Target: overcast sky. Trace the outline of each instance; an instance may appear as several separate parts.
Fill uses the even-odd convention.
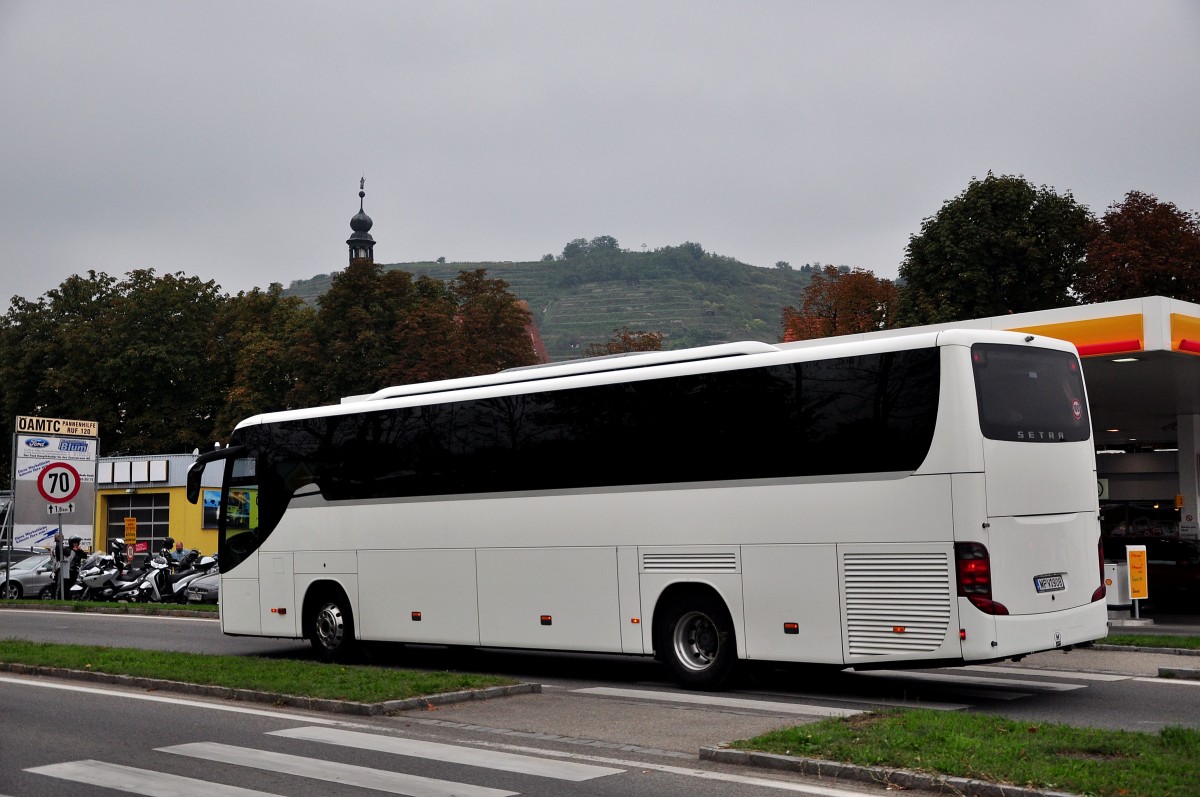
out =
[[[1098,214],[1133,189],[1200,211],[1200,4],[1191,0],[1118,2],[818,2],[605,0],[594,2],[201,2],[0,0],[0,311],[12,295],[38,298],[70,275],[96,269],[118,277],[137,267],[200,276],[232,292],[341,269],[362,174],[379,262],[535,260],[575,238],[613,235],[628,249],[692,242],[752,264],[821,262],[863,267],[892,278],[920,222],[990,169],[1069,193]]]

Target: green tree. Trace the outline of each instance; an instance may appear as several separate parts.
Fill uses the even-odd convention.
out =
[[[457,307],[458,330],[462,347],[468,354],[465,360],[466,375],[493,373],[507,368],[531,365],[537,362],[529,330],[532,320],[528,307],[521,302],[510,292],[508,283],[500,279],[487,278],[486,270],[481,269],[473,271],[464,271],[448,285]]]
[[[465,271],[448,284],[425,276],[415,280],[404,270],[385,270],[380,266],[363,260],[334,275],[330,289],[318,300],[317,335],[321,351],[321,383],[326,400],[373,392],[386,386],[481,374],[536,362],[528,329],[530,313],[509,291],[506,281],[487,278],[485,270]]]
[[[1194,302],[1200,301],[1200,214],[1181,210],[1172,203],[1160,201],[1153,195],[1131,190],[1121,202],[1112,204],[1099,222],[1096,235],[1091,242],[1075,288],[1084,302],[1098,302],[1157,295]]]
[[[121,437],[119,449],[131,453],[168,453],[189,451],[211,442],[217,416],[223,404],[223,393],[229,380],[216,355],[214,321],[227,298],[216,283],[178,272],[158,276],[150,269],[132,271],[117,287],[112,316],[112,327],[100,367],[94,367],[95,377],[108,386],[117,400],[105,409],[116,416],[111,422]]]
[[[329,290],[319,298],[316,322],[317,338],[322,351],[321,380],[325,400],[336,400],[341,397],[372,392],[388,384],[381,381],[398,356],[396,328],[418,300],[412,277],[408,272],[397,270],[385,271],[381,265],[365,259],[354,261],[345,269],[333,275]]]
[[[303,407],[320,403],[324,398],[317,369],[321,354],[316,335],[315,312],[298,297],[284,297],[280,283],[272,283],[266,291],[255,288],[231,298],[218,315],[215,327],[223,332],[218,338],[223,365],[222,372],[230,375],[230,383],[224,397],[224,404],[216,420],[214,440],[225,439],[239,420],[258,413]]]
[[[226,299],[215,284],[177,273],[159,276],[152,270],[135,270],[122,281],[92,270],[85,276],[74,275],[36,301],[15,297],[0,324],[0,340],[7,355],[0,364],[0,391],[4,430],[9,433],[14,416],[21,414],[77,418],[99,422],[101,451],[107,454],[182,453],[211,442],[215,420],[228,379],[214,353],[213,321]]]
[[[1094,221],[1087,208],[1077,203],[1070,194],[1060,195],[1044,185],[1038,189],[1022,177],[989,175],[983,180],[973,179],[961,195],[945,203],[936,215],[923,221],[921,231],[910,239],[899,273],[905,284],[901,289],[900,318],[903,325],[934,323],[1067,306],[1074,303],[1070,292],[1085,256]]]

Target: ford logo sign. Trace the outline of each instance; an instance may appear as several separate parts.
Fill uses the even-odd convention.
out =
[[[42,438],[30,438],[25,441],[25,446],[32,448],[47,448],[51,443],[47,440]]]

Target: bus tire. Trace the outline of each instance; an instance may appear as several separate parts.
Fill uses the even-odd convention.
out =
[[[312,604],[311,620],[308,625],[310,641],[319,658],[326,662],[347,660],[356,648],[355,632],[353,618],[348,599],[338,591],[327,591],[317,597]]]
[[[737,659],[735,635],[729,613],[723,602],[714,595],[697,592],[677,596],[665,607],[655,651],[676,680],[685,687],[700,689],[719,689],[726,683],[733,671]]]

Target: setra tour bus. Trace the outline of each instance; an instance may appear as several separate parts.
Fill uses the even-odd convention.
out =
[[[364,640],[655,656],[687,687],[717,688],[740,660],[818,663],[847,668],[934,666],[987,662],[1089,642],[1107,634],[1107,616],[1090,420],[1079,358],[1070,343],[1021,333],[951,330],[794,348],[752,342],[581,360],[389,389],[331,406],[258,415],[238,424],[227,447],[200,455],[188,478],[193,502],[206,464],[223,461],[219,542],[221,621],[225,634],[309,639],[323,658],[339,658]]]

